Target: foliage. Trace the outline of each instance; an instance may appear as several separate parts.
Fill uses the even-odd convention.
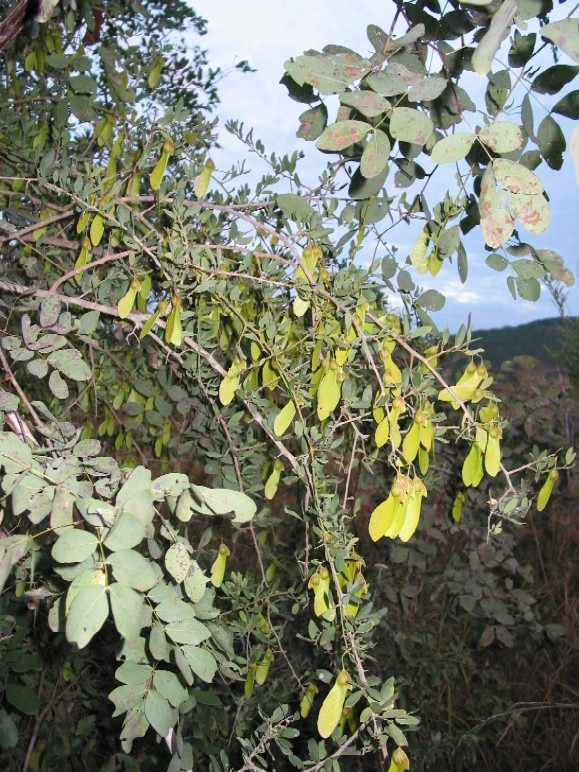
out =
[[[531,507],[532,493],[574,462],[574,453],[540,448],[524,462],[503,451],[505,422],[487,370],[464,325],[452,341],[430,317],[445,304],[442,292],[417,286],[418,276],[448,271],[454,259],[465,282],[469,263],[461,236],[479,224],[493,270],[507,270],[511,293],[533,301],[545,283],[573,282],[559,254],[522,242],[515,224],[536,235],[548,227],[549,203],[536,169],[543,161],[558,170],[566,140],[554,115],[576,116],[575,92],[564,93],[577,68],[557,63],[546,81],[533,62],[543,44],[576,60],[576,20],[545,26],[551,4],[507,1],[493,17],[487,6],[409,2],[399,5],[389,34],[371,24],[367,32],[375,52],[368,60],[336,45],[286,61],[284,80],[292,97],[308,104],[298,134],[336,157],[313,188],[301,183],[296,156],[279,158],[235,123],[229,128],[271,165],[253,191],[239,179],[240,168],[218,173],[210,156],[215,77],[200,51],[185,63],[180,46],[161,34],[167,19],[187,19],[201,32],[203,24],[181,3],[62,3],[4,55],[1,126],[2,331],[0,357],[5,373],[0,400],[5,430],[0,435],[4,528],[0,556],[7,635],[0,745],[27,764],[55,768],[68,751],[78,764],[179,769],[358,769],[369,753],[381,769],[408,769],[406,747],[419,719],[401,705],[393,678],[373,667],[375,639],[385,617],[374,582],[366,576],[362,542],[412,538],[434,515],[427,506],[441,480],[437,458],[455,441],[461,457],[453,465],[454,520],[459,522],[466,489],[493,484],[488,528],[498,535],[505,520],[519,521]],[[80,689],[84,711],[61,747],[36,744],[44,721]],[[513,27],[509,67],[489,72],[483,106],[472,103],[464,79],[490,70],[499,40]],[[362,535],[355,484],[361,470],[380,477],[381,496]],[[104,715],[102,687],[83,690],[83,678],[103,671],[113,714],[102,722],[120,736],[120,747],[97,741],[94,728]],[[427,181],[446,163],[457,164],[455,181],[439,200],[427,201]],[[389,242],[391,228],[415,220],[423,227],[410,251]],[[47,671],[56,687],[43,708],[38,700]],[[448,356],[462,356],[459,374],[446,375]],[[338,95],[337,121],[328,124],[328,103]],[[391,167],[401,195],[385,192]],[[542,114],[535,131],[532,98],[537,93]],[[465,116],[477,109],[484,126]],[[40,620],[31,626],[25,607]],[[154,734],[164,743],[146,746]],[[417,193],[407,187],[425,179]]]

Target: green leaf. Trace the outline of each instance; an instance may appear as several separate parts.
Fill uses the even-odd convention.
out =
[[[92,95],[97,93],[98,85],[95,79],[88,75],[82,74],[77,75],[69,78],[69,83],[73,91],[77,94],[81,94]]]
[[[115,672],[115,678],[123,684],[146,686],[145,685],[153,675],[153,667],[149,664],[141,664],[132,660],[128,660],[119,666]]]
[[[372,91],[364,90],[366,91],[343,92],[340,96],[340,100],[341,104],[352,107],[366,117],[370,118],[378,116],[391,110],[390,102],[378,94]]]
[[[72,380],[81,382],[90,380],[92,376],[92,372],[90,368],[84,361],[79,351],[67,348],[54,351],[48,355],[48,363],[54,368]]]
[[[108,696],[115,706],[113,717],[116,717],[126,712],[143,701],[146,690],[145,682],[138,684],[131,684],[119,686],[112,691]]]
[[[433,75],[429,76],[421,77],[413,81],[408,93],[408,100],[411,102],[428,102],[436,100],[440,96],[447,86],[447,79],[441,75]]]
[[[18,730],[14,721],[10,715],[3,710],[0,710],[0,748],[7,750],[16,746],[18,742]]]
[[[143,523],[127,512],[123,510],[121,514],[117,515],[115,520],[110,530],[104,540],[104,545],[113,552],[131,550],[131,548],[137,546],[145,537],[146,529]]]
[[[151,488],[151,471],[142,466],[137,466],[133,470],[117,495],[116,502],[117,505],[123,505],[123,512],[129,513],[146,527],[151,523],[155,514],[155,509],[153,503],[153,496]]]
[[[137,590],[144,592],[152,588],[160,580],[154,568],[152,563],[139,553],[131,549],[123,549],[113,553],[107,557],[107,562],[112,568],[113,575],[117,582]]]
[[[446,300],[444,296],[436,290],[432,289],[426,291],[418,297],[416,302],[423,308],[429,311],[439,311],[444,307]]]
[[[487,257],[485,261],[487,265],[491,268],[496,271],[503,271],[509,264],[508,259],[501,255],[496,253],[493,253]]]
[[[579,118],[579,90],[574,90],[566,95],[558,101],[552,109],[552,112],[562,115],[575,120]]]
[[[181,649],[192,671],[196,675],[202,680],[208,683],[212,682],[217,670],[217,663],[214,656],[208,650],[189,645],[184,645]]]
[[[533,302],[537,301],[540,297],[541,291],[541,287],[539,281],[534,278],[522,279],[524,278],[516,277],[516,283],[517,289],[521,297],[525,300]]]
[[[563,153],[566,148],[566,141],[562,130],[558,123],[553,119],[551,115],[547,115],[541,122],[537,131],[537,141],[541,155],[552,169],[561,169],[563,162]]]
[[[106,588],[101,585],[92,585],[79,592],[72,603],[66,619],[66,636],[68,641],[76,643],[80,649],[87,645],[104,624],[108,616],[109,610]]]
[[[193,485],[191,489],[194,497],[196,510],[202,514],[209,515],[227,515],[233,513],[233,523],[245,523],[254,518],[257,508],[255,502],[248,496],[242,492],[228,489],[215,489]]]
[[[541,28],[541,36],[555,44],[579,65],[579,18],[569,18],[549,24]]]
[[[537,35],[534,33],[523,35],[516,29],[508,55],[508,63],[511,68],[522,67],[529,61],[533,54],[536,42]]]
[[[190,600],[194,603],[198,602],[203,598],[209,578],[204,573],[199,566],[194,560],[191,560],[189,571],[183,582],[183,585],[186,593]]]
[[[61,312],[62,304],[60,297],[55,294],[43,298],[40,307],[39,322],[42,327],[51,327],[57,323]]]
[[[517,5],[516,0],[504,0],[492,17],[490,27],[479,44],[472,57],[472,64],[474,71],[485,76],[491,68],[496,54],[504,38],[507,31],[512,24],[515,15],[517,11]]]
[[[157,690],[153,689],[147,693],[145,700],[144,709],[146,718],[155,731],[162,737],[166,737],[175,722],[176,716],[168,701]]]
[[[327,124],[328,115],[326,106],[323,104],[319,104],[305,111],[299,116],[300,126],[296,134],[297,137],[310,141],[317,139],[321,135]]]
[[[385,133],[379,130],[375,130],[370,137],[361,157],[360,170],[363,176],[367,178],[371,178],[380,174],[386,166],[390,157],[391,147],[389,138]]]
[[[522,131],[516,124],[505,121],[500,121],[492,124],[483,128],[478,134],[479,140],[496,153],[509,153],[522,147],[524,139]]]
[[[40,703],[39,694],[28,686],[11,683],[6,683],[4,692],[7,702],[23,714],[31,716],[36,715],[40,708]]]
[[[21,440],[12,432],[0,432],[0,463],[4,466],[6,474],[17,474],[28,468],[32,465],[32,450],[26,443]]]
[[[470,133],[457,133],[446,137],[437,142],[434,146],[431,152],[431,158],[434,163],[440,164],[456,162],[466,157],[470,150],[475,140],[475,134]]]
[[[281,194],[276,197],[277,204],[285,216],[291,219],[304,220],[311,218],[314,213],[314,209],[304,197],[294,194]]]
[[[72,528],[65,531],[57,540],[52,548],[51,554],[53,559],[61,563],[80,563],[91,556],[98,547],[100,541],[94,533],[76,528]]]
[[[166,699],[173,707],[177,708],[188,699],[189,695],[188,691],[182,684],[175,673],[166,670],[156,669],[154,675],[154,687],[164,699]]]
[[[374,92],[384,97],[392,97],[403,93],[408,90],[408,80],[402,75],[400,70],[392,66],[388,66],[382,71],[374,73],[367,78],[366,82]]]
[[[434,129],[433,121],[424,113],[412,108],[399,107],[393,109],[390,125],[390,132],[393,138],[414,144],[423,145],[428,141]]]
[[[188,644],[195,646],[207,639],[211,634],[208,628],[204,624],[193,618],[187,618],[173,621],[168,623],[165,627],[165,635],[176,643],[181,644]]]
[[[316,147],[321,150],[328,151],[340,151],[364,139],[368,133],[372,128],[370,124],[356,120],[345,120],[333,124],[327,127],[316,143]]]
[[[558,94],[563,88],[567,84],[574,79],[579,72],[579,67],[571,65],[557,64],[539,73],[534,79],[531,85],[532,90],[542,94]]]
[[[144,597],[130,587],[116,582],[109,585],[108,589],[110,597],[111,607],[116,628],[120,635],[129,641],[135,641],[139,636],[144,608]]]

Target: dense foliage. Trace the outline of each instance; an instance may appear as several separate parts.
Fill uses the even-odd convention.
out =
[[[487,503],[482,529],[498,537],[506,520],[521,523],[538,491],[537,508],[544,510],[562,470],[571,467],[575,455],[548,441],[522,456],[513,450],[494,382],[465,325],[452,340],[430,317],[445,304],[442,292],[419,287],[420,275],[445,276],[455,265],[465,283],[469,262],[462,235],[478,228],[490,270],[505,271],[513,298],[538,299],[542,281],[549,289],[574,281],[559,254],[527,244],[518,228],[537,235],[549,226],[549,202],[538,172],[542,163],[561,169],[565,140],[559,117],[577,118],[577,92],[566,89],[578,70],[558,57],[579,61],[577,18],[549,23],[549,0],[506,0],[502,4],[417,2],[398,3],[390,31],[369,25],[370,58],[334,45],[286,61],[284,81],[291,96],[307,105],[297,134],[332,156],[326,172],[310,187],[300,179],[297,155],[279,158],[235,123],[228,127],[271,168],[252,190],[236,168],[216,171],[212,156],[216,77],[199,49],[187,55],[178,33],[187,26],[202,34],[203,22],[179,0],[99,3],[63,1],[41,5],[41,17],[27,21],[3,54],[0,86],[1,331],[0,450],[3,528],[0,553],[3,696],[0,743],[12,768],[188,769],[360,769],[367,753],[378,769],[408,770],[421,693],[399,697],[390,661],[401,641],[377,636],[389,627],[383,588],[399,580],[386,563],[365,571],[365,550],[411,549],[449,521],[466,534],[461,512],[480,486]],[[481,531],[472,531],[468,548],[473,574],[457,561],[444,581],[464,611],[487,619],[484,643],[512,644],[514,624],[534,619],[507,540],[478,551]],[[410,250],[392,233],[418,221],[419,227]],[[503,37],[511,34],[507,67],[493,62]],[[374,500],[366,508],[360,486],[370,476]],[[485,84],[478,105],[468,83]],[[427,546],[414,552],[425,562],[436,556]],[[512,584],[498,583],[504,567]]]

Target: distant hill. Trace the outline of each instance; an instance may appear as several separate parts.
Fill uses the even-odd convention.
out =
[[[473,348],[479,346],[485,350],[484,359],[490,361],[494,369],[498,369],[504,360],[510,360],[517,356],[526,355],[534,357],[544,364],[554,364],[555,360],[553,354],[561,345],[563,341],[563,326],[566,322],[560,318],[552,318],[535,321],[514,327],[504,327],[500,329],[473,331],[472,340],[477,342],[472,344]]]

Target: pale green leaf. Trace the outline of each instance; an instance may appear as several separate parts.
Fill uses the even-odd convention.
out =
[[[254,518],[257,508],[256,503],[248,496],[242,492],[228,489],[215,489],[195,485],[191,487],[195,504],[195,508],[199,513],[207,515],[224,515],[233,514],[233,522],[244,523]]]
[[[364,90],[366,91],[343,92],[340,96],[340,102],[344,105],[353,107],[364,116],[370,118],[383,114],[391,109],[390,103],[380,95],[372,91]]]
[[[171,707],[169,703],[156,689],[152,689],[147,694],[145,699],[144,712],[148,721],[155,731],[162,737],[166,737],[175,722],[177,715]]]
[[[543,191],[543,185],[539,177],[525,167],[521,165],[506,159],[498,158],[493,161],[492,167],[494,172],[495,180],[504,188],[513,193],[526,193],[532,195],[540,195]]]
[[[212,682],[217,670],[217,663],[214,656],[208,650],[200,648],[196,646],[188,645],[184,645],[181,649],[192,671],[196,675],[202,680],[208,683]]]
[[[185,545],[181,543],[175,543],[169,547],[165,555],[165,567],[177,583],[182,582],[188,574],[191,564],[189,553]]]
[[[177,708],[189,698],[188,690],[184,687],[175,673],[166,670],[156,669],[154,675],[154,687],[164,699],[166,699],[173,707]]]
[[[132,588],[143,592],[152,588],[159,580],[159,578],[151,562],[141,554],[131,549],[124,549],[111,553],[107,558],[107,564],[111,566],[113,575],[117,582]]]
[[[102,585],[92,585],[80,591],[72,603],[66,619],[66,636],[68,641],[77,644],[80,649],[86,646],[103,625],[108,617],[109,609],[106,588]]]
[[[165,627],[165,635],[176,643],[183,644],[188,644],[195,646],[207,639],[211,634],[208,628],[201,622],[193,618],[187,618],[173,621],[168,623]]]
[[[67,348],[54,351],[48,355],[48,363],[67,377],[75,381],[86,381],[90,380],[92,376],[92,372],[90,368],[84,361],[79,351]]]
[[[475,135],[471,132],[467,133],[459,133],[448,136],[442,139],[435,144],[431,152],[431,158],[434,163],[439,164],[456,162],[466,157],[470,150],[475,140]]]
[[[300,86],[306,83],[314,87],[322,94],[331,94],[343,92],[370,71],[372,66],[369,61],[352,52],[325,55],[313,55],[307,54],[285,62],[284,67],[290,75]]]
[[[117,630],[121,636],[129,641],[134,641],[139,637],[144,607],[144,597],[130,587],[116,582],[109,585],[108,590],[109,590],[111,606],[114,620]]]
[[[123,511],[116,519],[104,540],[105,546],[113,552],[120,550],[124,551],[136,546],[144,539],[146,531],[145,526],[133,516],[127,512]]]
[[[52,548],[51,554],[53,559],[61,563],[80,563],[91,556],[97,548],[99,544],[99,540],[94,533],[76,528],[72,528],[65,531],[57,540]]]

